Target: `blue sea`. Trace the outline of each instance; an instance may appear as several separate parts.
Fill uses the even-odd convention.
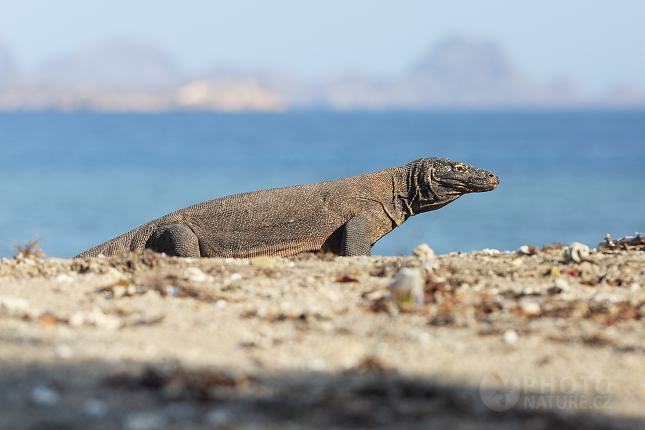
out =
[[[438,253],[484,249],[515,250],[521,245],[579,241],[595,247],[609,232],[614,238],[645,230],[645,112],[478,112],[434,113],[339,113],[311,112],[280,114],[239,114],[183,113],[153,114],[25,113],[0,113],[0,256],[14,255],[13,243],[24,243],[38,233],[43,250],[50,256],[70,257],[160,216],[198,202],[240,192],[336,179],[403,165],[417,158],[442,156],[496,172],[502,183],[492,192],[466,195],[440,210],[416,216],[375,244],[373,255],[409,255],[414,246],[426,242]]]

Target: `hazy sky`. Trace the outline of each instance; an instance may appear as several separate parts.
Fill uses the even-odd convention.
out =
[[[405,71],[432,46],[449,35],[456,34],[496,40],[530,77],[543,82],[555,77],[569,76],[587,90],[600,91],[618,83],[629,83],[645,90],[645,1],[639,0],[490,0],[322,0],[240,0],[218,1],[196,0],[0,0],[0,39],[11,48],[21,66],[31,67],[54,56],[123,37],[147,40],[167,50],[189,71],[198,71],[220,64],[232,66],[266,66],[293,71],[307,77],[316,77],[344,71],[363,71],[378,75],[391,75]]]

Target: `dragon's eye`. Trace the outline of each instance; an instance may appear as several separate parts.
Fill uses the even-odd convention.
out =
[[[456,164],[453,168],[455,168],[453,169],[460,172],[466,170],[465,166],[464,166],[460,164]]]

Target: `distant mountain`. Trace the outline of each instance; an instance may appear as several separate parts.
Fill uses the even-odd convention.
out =
[[[52,86],[71,88],[97,88],[117,90],[153,90],[172,87],[178,84],[183,77],[181,70],[172,57],[159,48],[150,44],[129,40],[119,40],[82,51],[50,60],[37,69],[36,75],[42,83]]]
[[[559,106],[575,106],[586,102],[571,83],[558,82],[555,86],[540,86],[533,83],[520,72],[497,44],[490,41],[467,40],[458,36],[446,40],[428,53],[408,72],[395,79],[378,81],[366,76],[354,76],[335,79],[325,82],[319,92],[323,98],[319,102],[333,109],[425,109],[448,108],[514,107]]]
[[[307,82],[290,73],[270,70],[243,70],[220,66],[200,75],[186,76],[171,56],[159,48],[139,41],[121,40],[53,59],[30,73],[20,74],[7,48],[0,46],[0,110],[57,110],[126,111],[153,112],[174,110],[195,111],[224,111],[228,112],[305,110],[320,109],[344,111],[353,110],[416,110],[514,108],[645,108],[645,92],[626,86],[618,87],[602,97],[594,99],[582,94],[571,80],[561,79],[546,84],[533,82],[518,68],[498,44],[492,41],[452,37],[438,44],[411,67],[397,76],[379,79],[363,74],[336,75],[317,82]]]
[[[534,90],[531,84],[516,68],[498,45],[490,41],[478,41],[455,37],[445,41],[423,58],[404,81],[404,85],[414,87],[418,92],[419,102],[436,103],[466,104],[491,103],[517,103],[531,97]]]

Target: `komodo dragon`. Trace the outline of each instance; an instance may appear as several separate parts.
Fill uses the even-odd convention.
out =
[[[127,251],[147,248],[173,256],[192,257],[222,257],[289,256],[315,251],[331,252],[345,256],[370,255],[372,246],[381,238],[412,216],[441,208],[466,193],[490,191],[498,187],[499,179],[494,173],[443,158],[427,158],[413,161],[406,165],[348,178],[319,183],[256,191],[219,198],[187,207],[152,221],[76,256],[80,258],[102,255],[110,256]]]

